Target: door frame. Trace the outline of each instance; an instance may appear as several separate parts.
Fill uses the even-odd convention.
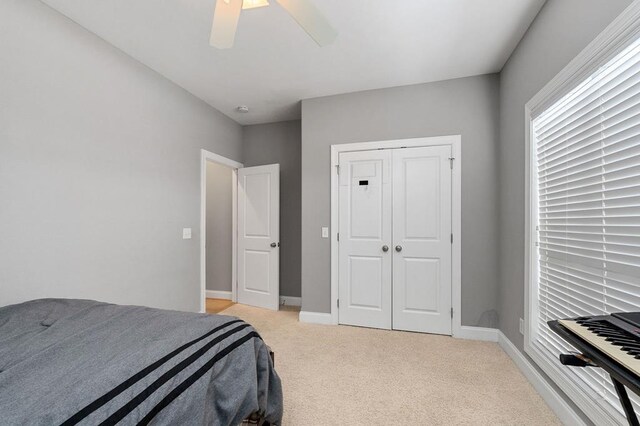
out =
[[[201,162],[200,166],[201,170],[200,185],[201,190],[200,199],[201,206],[200,219],[200,313],[206,313],[206,201],[207,187],[206,183],[207,179],[207,162],[213,162],[232,168],[232,282],[231,301],[237,302],[237,173],[238,169],[245,166],[241,163],[203,149],[201,149]]]
[[[443,136],[364,142],[331,145],[331,237],[330,241],[331,249],[331,324],[339,324],[339,311],[337,305],[339,290],[339,250],[338,246],[339,200],[338,174],[339,154],[343,152],[364,151],[382,149],[388,149],[439,146],[446,145],[451,146],[453,162],[452,181],[452,232],[454,236],[452,246],[452,268],[451,283],[453,316],[452,321],[452,335],[456,337],[464,335],[461,323],[461,190],[461,166],[462,162],[461,135]]]

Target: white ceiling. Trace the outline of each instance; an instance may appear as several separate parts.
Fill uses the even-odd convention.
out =
[[[269,7],[242,11],[234,47],[229,50],[218,50],[208,45],[215,0],[41,0],[243,125],[300,118],[300,99],[372,89],[399,86],[496,72],[500,70],[543,4],[545,0],[315,0],[316,5],[339,32],[335,44],[320,48],[274,0]],[[242,114],[234,110],[239,105],[249,105],[250,113]]]

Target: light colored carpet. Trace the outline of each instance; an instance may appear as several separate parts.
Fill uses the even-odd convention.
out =
[[[460,340],[442,336],[341,326],[325,326],[298,322],[298,311],[275,312],[236,304],[221,313],[240,317],[253,325],[275,352],[275,365],[284,387],[284,425],[528,425],[558,425],[559,421],[506,354],[495,343]]]

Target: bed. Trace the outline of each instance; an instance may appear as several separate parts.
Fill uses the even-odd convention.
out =
[[[274,369],[269,348],[250,325],[235,317],[169,311],[136,306],[122,306],[86,300],[43,299],[0,308],[0,423],[4,425],[72,425],[119,424],[237,425],[250,417],[260,424],[281,424],[283,406],[281,383]]]

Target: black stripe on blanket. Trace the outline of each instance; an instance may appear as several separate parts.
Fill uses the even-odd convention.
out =
[[[102,396],[98,398],[83,408],[63,423],[61,426],[68,426],[75,425],[119,395],[124,391],[145,377],[183,351],[206,338],[230,325],[243,321],[238,319],[223,324],[213,329],[201,336],[184,344],[152,364],[151,364],[132,376]]]
[[[166,407],[182,393],[186,390],[209,370],[213,367],[216,362],[225,357],[233,350],[247,341],[255,337],[260,338],[257,332],[251,332],[229,345],[219,352],[211,359],[194,373],[186,379],[175,388],[148,413],[137,425],[148,425],[157,414]]]
[[[250,326],[246,323],[224,333],[212,340],[192,354],[163,374],[144,390],[137,395],[105,420],[99,425],[115,425],[125,417],[139,405],[143,402],[164,384],[177,375],[183,370],[196,361],[210,349],[227,338]]]

